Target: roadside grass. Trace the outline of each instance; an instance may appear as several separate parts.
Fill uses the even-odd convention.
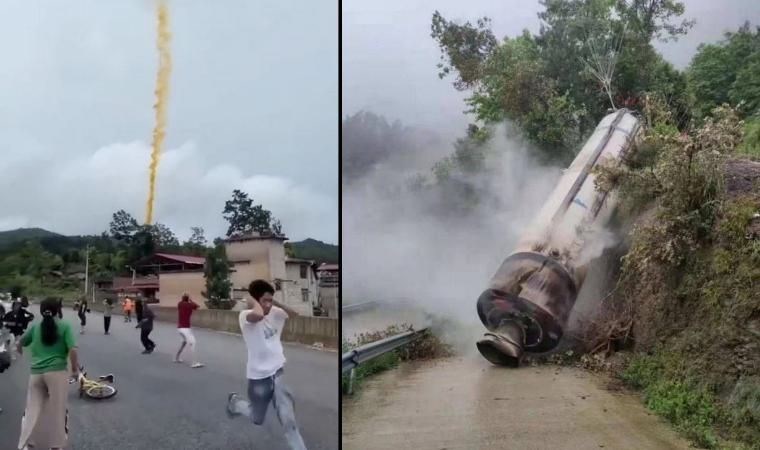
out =
[[[676,354],[657,351],[650,354],[639,353],[633,356],[620,376],[630,387],[641,390],[647,407],[670,422],[679,431],[701,448],[714,449],[730,449],[739,450],[760,449],[757,430],[760,425],[760,384],[756,378],[746,379],[737,384],[727,403],[721,403],[715,390],[683,370],[684,363]]]
[[[452,355],[452,349],[434,334],[428,330],[419,338],[403,347],[377,357],[357,367],[354,371],[353,393],[358,392],[363,382],[371,376],[394,368],[404,361],[433,359]],[[400,325],[392,325],[384,330],[359,334],[352,340],[343,340],[341,348],[343,354],[355,348],[392,336],[409,331],[415,331],[409,323]],[[341,390],[343,395],[347,395],[350,381],[350,372],[341,376]]]

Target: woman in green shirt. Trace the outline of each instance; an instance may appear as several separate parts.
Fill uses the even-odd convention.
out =
[[[31,355],[31,373],[28,387],[26,408],[22,422],[21,434],[18,448],[22,449],[27,446],[40,448],[63,449],[67,444],[67,413],[68,382],[67,359],[71,362],[73,375],[77,376],[79,366],[76,347],[71,327],[68,323],[57,318],[60,306],[56,298],[48,298],[42,302],[40,307],[42,322],[31,326],[18,343],[18,350],[21,354],[24,347],[28,347]]]

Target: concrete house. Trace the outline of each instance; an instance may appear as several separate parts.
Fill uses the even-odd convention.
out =
[[[318,298],[318,304],[322,310],[326,312],[328,317],[335,318],[339,317],[339,307],[338,307],[340,295],[339,270],[339,265],[323,263],[317,270],[319,291]]]
[[[301,299],[302,304],[308,305],[313,311],[313,307],[317,305],[318,297],[318,291],[317,278],[314,261],[287,257],[285,261],[287,278],[284,282],[283,287],[285,291],[285,297],[289,299]]]
[[[296,310],[301,314],[309,316],[313,315],[313,306],[316,301],[317,291],[316,277],[308,267],[310,261],[292,259],[289,263],[285,253],[284,243],[288,238],[279,235],[254,233],[232,237],[225,241],[227,257],[231,264],[233,272],[230,277],[235,293],[235,298],[248,298],[247,288],[251,281],[258,279],[263,279],[272,283],[275,288],[275,300],[282,302]],[[306,278],[301,278],[302,266],[307,266],[306,273]]]
[[[317,275],[312,261],[286,257],[284,245],[287,237],[252,233],[246,235],[229,238],[224,243],[228,260],[231,265],[230,280],[233,286],[230,296],[240,302],[235,309],[244,308],[244,300],[249,297],[247,290],[251,280],[262,279],[269,281],[275,288],[275,299],[293,308],[303,315],[312,316],[314,307],[319,301]],[[111,282],[98,285],[99,290],[120,295],[136,295],[155,301],[161,306],[176,306],[185,292],[204,309],[206,300],[201,293],[205,290],[204,266],[205,258],[201,257],[162,253],[157,253],[139,262],[134,271],[144,276],[116,277]]]

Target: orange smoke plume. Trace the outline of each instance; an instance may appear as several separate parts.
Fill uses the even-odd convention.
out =
[[[149,194],[146,206],[146,224],[151,224],[153,220],[153,212],[155,196],[157,169],[166,132],[165,132],[167,117],[167,103],[169,91],[169,85],[172,63],[170,49],[170,39],[168,7],[164,1],[159,0],[157,4],[157,23],[158,35],[157,46],[159,54],[159,64],[155,91],[156,101],[154,106],[155,114],[155,126],[153,131],[151,159],[149,171]]]

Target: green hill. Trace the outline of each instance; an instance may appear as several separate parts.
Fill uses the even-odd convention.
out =
[[[0,248],[8,247],[8,246],[28,240],[52,237],[61,237],[61,235],[39,228],[20,228],[20,229],[5,231],[0,231]]]
[[[293,257],[304,259],[313,260],[319,264],[324,263],[339,263],[339,246],[325,243],[314,239],[308,239],[298,242],[292,242],[286,243],[286,247],[291,249]]]

